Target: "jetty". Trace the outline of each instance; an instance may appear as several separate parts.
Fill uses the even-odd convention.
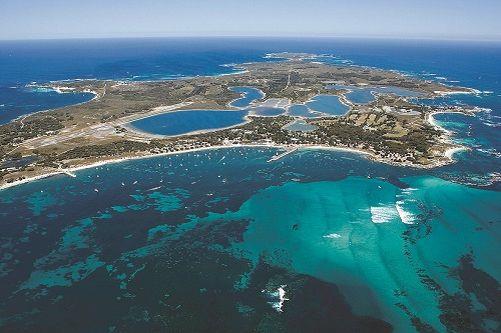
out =
[[[298,148],[299,147],[288,147],[290,148],[286,148],[286,151],[280,154],[276,155],[272,157],[267,161],[268,163],[276,161],[282,158],[291,153],[295,152]]]
[[[73,178],[76,178],[76,174],[68,170],[63,170],[63,173]]]

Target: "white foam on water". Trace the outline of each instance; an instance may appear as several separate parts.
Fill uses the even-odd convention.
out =
[[[31,88],[31,91],[34,92],[43,93],[50,92],[54,92],[55,90],[55,89],[43,87],[35,87]]]
[[[276,291],[272,292],[267,292],[267,293],[270,297],[271,298],[277,299],[277,301],[273,302],[268,302],[272,307],[274,309],[278,312],[283,312],[283,304],[290,299],[286,298],[286,292],[284,288],[288,285],[281,285]],[[266,292],[266,290],[262,290],[262,292]]]
[[[53,86],[49,87],[45,86],[41,86],[31,85],[32,84],[26,86],[33,92],[44,93],[52,92],[55,92],[59,94],[63,94],[67,92],[73,92],[75,88],[60,86]]]
[[[370,207],[371,217],[372,222],[377,224],[382,223],[387,223],[397,218],[399,218],[399,214],[395,206],[391,205],[386,205],[388,206],[374,206]]]
[[[400,200],[396,202],[396,209],[401,220],[404,224],[414,224],[414,220],[415,220],[414,214],[411,213],[407,211],[402,207],[404,203],[404,201]]]
[[[283,312],[283,305],[285,301],[289,300],[289,299],[285,297],[286,293],[284,287],[286,287],[286,285],[281,285],[277,290],[279,301],[275,303],[273,307],[279,312]]]
[[[328,234],[321,237],[331,239],[336,239],[341,237],[342,236],[336,233],[330,233],[332,234]]]
[[[410,194],[412,192],[417,190],[417,188],[413,188],[409,187],[410,188],[405,188],[402,190],[402,194]]]
[[[484,125],[491,127],[499,127],[500,125],[496,123],[488,122],[483,122]]]
[[[483,149],[477,148],[477,151],[493,156],[497,158],[501,158],[501,152],[498,152],[495,148]]]

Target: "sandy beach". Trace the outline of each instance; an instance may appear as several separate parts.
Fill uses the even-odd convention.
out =
[[[210,150],[234,148],[258,148],[281,149],[292,149],[297,150],[301,149],[318,150],[328,150],[350,152],[365,155],[373,155],[368,152],[350,148],[321,146],[319,145],[305,145],[287,146],[268,144],[231,144],[227,145],[195,148],[181,151],[161,153],[157,154],[140,155],[136,156],[130,156],[99,161],[68,168],[64,168],[19,180],[0,185],[0,190],[2,190],[23,184],[57,175],[67,174],[71,174],[77,171],[101,166],[129,161],[165,156],[189,153]]]
[[[301,150],[323,150],[347,152],[366,156],[377,162],[384,163],[396,166],[401,166],[417,168],[432,168],[442,166],[454,161],[452,157],[454,153],[468,148],[460,146],[451,148],[446,151],[444,156],[448,158],[448,162],[439,162],[424,166],[418,166],[403,162],[394,162],[377,156],[371,152],[354,148],[317,145],[290,145],[260,144],[230,144],[226,145],[214,146],[189,149],[180,151],[141,155],[129,156],[118,158],[113,158],[92,163],[79,165],[74,167],[58,169],[49,172],[4,184],[0,185],[0,191],[8,188],[57,175],[66,174],[72,174],[77,171],[101,166],[135,160],[196,152],[210,150],[237,148],[258,148],[281,149],[291,150],[291,152]],[[270,162],[278,161],[279,159],[272,159]]]
[[[108,164],[118,163],[126,161],[162,156],[166,156],[214,149],[222,149],[243,147],[258,148],[288,149],[297,150],[303,149],[316,150],[323,150],[342,151],[360,154],[368,156],[373,160],[379,162],[397,166],[412,167],[419,167],[405,162],[395,162],[377,156],[371,152],[354,148],[325,146],[321,145],[294,145],[288,146],[269,144],[230,144],[224,145],[189,149],[181,151],[139,155],[114,158],[59,170],[52,170],[41,174],[7,183],[0,185],[0,190],[2,190],[30,182],[60,174],[71,173],[81,170],[100,166]],[[446,133],[447,137],[443,143],[449,145],[454,145],[445,151],[444,155],[449,161],[438,161],[432,164],[424,166],[420,166],[420,168],[432,168],[442,166],[454,162],[453,155],[458,152],[469,148],[455,144],[450,140],[451,132],[441,127],[433,117],[435,114],[446,113],[456,113],[463,114],[465,113],[454,111],[437,111],[430,113],[427,117],[427,121],[434,127]],[[152,138],[158,138],[159,136],[143,132],[123,122],[122,126],[142,136]],[[150,116],[167,112],[171,112],[177,109],[179,105],[162,107],[162,110],[157,110]],[[199,134],[213,130],[204,130],[191,133],[189,134]],[[250,121],[246,115],[246,122]],[[239,124],[228,128],[242,125],[243,124]]]

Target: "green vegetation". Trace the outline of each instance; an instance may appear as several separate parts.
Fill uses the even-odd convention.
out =
[[[302,61],[307,55],[287,54],[288,62],[270,62],[247,64],[241,67],[247,71],[238,75],[213,77],[201,77],[170,81],[129,83],[93,80],[68,82],[58,82],[57,85],[77,91],[94,91],[97,97],[88,103],[70,106],[55,110],[33,114],[0,127],[0,178],[5,182],[68,165],[79,165],[103,159],[182,151],[195,148],[236,144],[313,145],[346,147],[364,150],[387,162],[403,162],[414,166],[432,165],[443,158],[443,152],[448,146],[445,142],[445,134],[427,125],[426,117],[429,113],[441,109],[414,104],[403,98],[393,95],[378,95],[377,99],[368,105],[353,106],[347,115],[306,120],[318,128],[313,132],[292,132],[282,128],[294,119],[288,116],[266,117],[251,117],[249,122],[239,127],[200,134],[171,138],[159,138],[136,132],[123,125],[139,118],[170,111],[164,107],[176,105],[182,109],[229,109],[228,103],[241,96],[228,88],[236,86],[251,86],[262,90],[268,98],[288,99],[292,103],[302,103],[319,94],[342,94],[347,91],[326,89],[326,85],[336,82],[346,85],[394,86],[411,89],[429,97],[435,96],[435,91],[462,90],[437,83],[418,80],[392,72],[353,66],[334,66]],[[27,156],[34,157],[22,163]]]

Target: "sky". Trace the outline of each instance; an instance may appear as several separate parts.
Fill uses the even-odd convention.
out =
[[[501,40],[501,0],[346,0],[199,0],[84,0],[0,0],[0,40],[19,39],[133,37],[184,36],[331,36],[450,39]]]

